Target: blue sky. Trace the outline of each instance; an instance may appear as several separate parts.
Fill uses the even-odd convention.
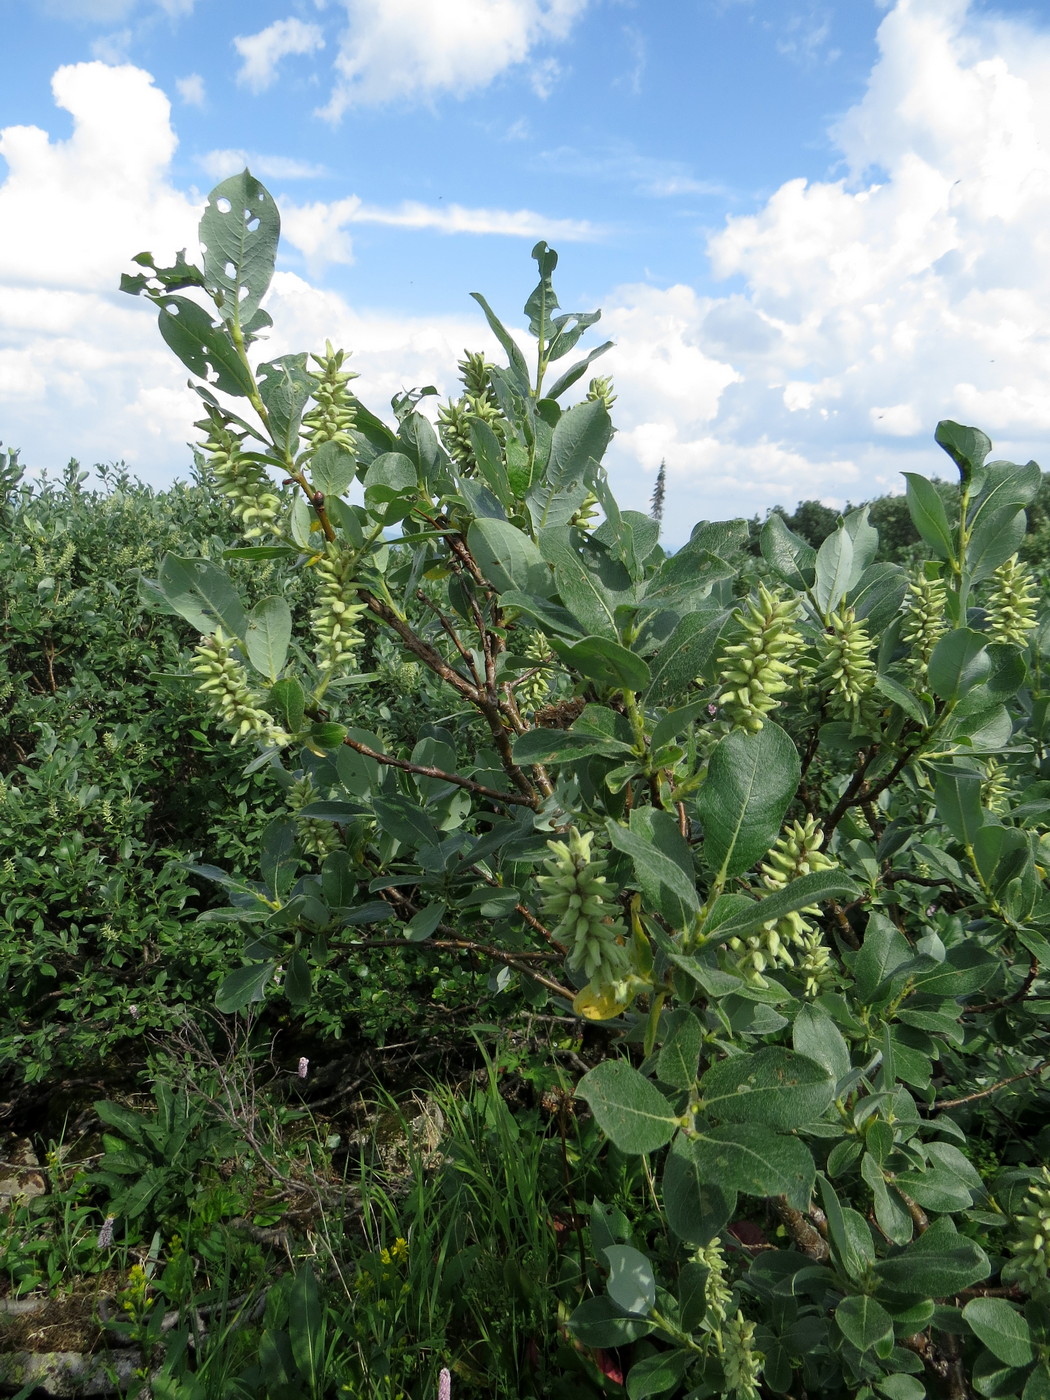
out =
[[[695,518],[746,514],[814,495],[835,505],[898,488],[900,470],[944,471],[931,431],[943,415],[984,426],[1001,454],[1050,462],[1047,311],[1050,280],[1050,19],[1027,5],[956,0],[370,0],[288,0],[241,7],[191,0],[0,0],[6,59],[0,118],[0,436],[35,470],[121,458],[157,485],[187,473],[195,404],[144,306],[113,290],[132,253],[195,247],[195,225],[206,190],[247,161],[279,201],[286,235],[270,308],[276,324],[263,356],[339,341],[352,350],[362,398],[381,413],[397,389],[431,381],[451,393],[461,351],[492,344],[468,293],[479,289],[513,325],[532,283],[531,244],[543,236],[561,253],[556,284],[565,309],[605,308],[599,328],[618,342],[600,367],[616,378],[618,434],[608,460],[623,503],[644,508],[661,458],[669,468],[667,536],[682,538]]]

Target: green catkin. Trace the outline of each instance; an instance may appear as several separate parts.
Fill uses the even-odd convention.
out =
[[[1007,810],[1009,804],[1010,784],[1006,768],[993,756],[985,762],[983,779],[980,791],[981,806],[997,815],[1003,815]]]
[[[716,1237],[707,1245],[697,1250],[693,1257],[695,1262],[707,1268],[708,1273],[704,1283],[706,1321],[716,1329],[724,1322],[727,1316],[727,1308],[732,1296],[732,1290],[726,1280],[726,1263],[720,1240]]]
[[[755,1324],[745,1319],[739,1309],[734,1318],[728,1319],[722,1329],[722,1355],[727,1391],[739,1400],[760,1400],[758,1386],[764,1357],[755,1347],[754,1340]]]
[[[607,411],[611,412],[613,405],[618,397],[613,391],[613,381],[611,377],[596,376],[590,380],[585,400],[592,402],[601,402]]]
[[[809,917],[819,914],[818,906],[809,906],[766,924],[754,936],[730,939],[727,946],[737,957],[736,970],[755,986],[767,986],[763,973],[772,966],[795,969],[804,977],[807,995],[817,995],[831,974],[830,955]],[[783,889],[794,880],[809,873],[834,868],[834,862],[823,853],[824,833],[814,818],[808,816],[804,823],[794,822],[787,828],[760,867],[763,885],[770,891]]]
[[[1028,1292],[1042,1299],[1050,1299],[1050,1169],[1043,1165],[1040,1179],[1030,1187],[1024,1207],[1015,1220],[1016,1236],[1012,1248],[1013,1259],[1003,1268],[1002,1277],[1005,1283],[1017,1282]]]
[[[342,368],[348,353],[342,350],[335,351],[330,341],[326,341],[324,356],[310,355],[319,372],[310,376],[314,384],[312,392],[313,406],[303,415],[301,432],[313,450],[326,442],[334,442],[352,451],[356,447],[351,433],[355,422],[355,406],[347,385],[358,374]]]
[[[540,632],[532,631],[522,650],[522,655],[535,665],[513,684],[515,700],[521,713],[532,713],[545,703],[550,691],[550,681],[553,673],[550,666],[552,655],[546,639]]]
[[[812,675],[812,682],[825,700],[829,714],[858,723],[862,721],[862,711],[874,685],[876,670],[870,656],[871,642],[864,622],[856,618],[854,610],[844,604],[828,618],[827,627],[819,642],[820,660]]]
[[[315,644],[315,655],[319,669],[327,674],[351,660],[364,638],[357,624],[367,609],[358,599],[356,579],[357,556],[352,551],[344,551],[337,543],[329,542],[314,566],[317,589],[310,620]]]
[[[300,850],[305,854],[314,856],[321,860],[341,845],[338,828],[332,823],[299,816],[302,809],[317,799],[318,794],[309,774],[305,774],[289,788],[286,799],[289,809],[294,815],[297,839]]]
[[[233,516],[240,525],[245,539],[254,540],[281,533],[277,524],[283,508],[282,498],[268,474],[258,463],[246,457],[243,451],[244,435],[235,433],[226,426],[219,415],[213,412],[208,418],[195,424],[207,433],[200,449],[206,470],[210,473],[220,494],[229,502]]]
[[[234,654],[235,642],[218,627],[215,633],[202,639],[195,652],[197,659],[190,669],[200,678],[198,688],[207,698],[215,713],[234,729],[233,743],[245,738],[256,738],[273,745],[289,743],[290,736],[277,725],[273,717],[256,703],[257,697],[250,687],[244,666]]]
[[[1012,645],[1023,648],[1027,647],[1029,633],[1037,624],[1036,611],[1037,591],[1031,575],[1015,554],[996,569],[992,576],[990,593],[987,605],[987,634],[991,642]]]
[[[904,604],[904,617],[901,630],[901,639],[910,647],[910,664],[918,676],[925,677],[930,657],[937,642],[948,630],[945,616],[947,597],[945,585],[941,579],[929,579],[924,572],[919,572],[910,582]]]
[[[793,625],[798,605],[796,600],[779,598],[759,583],[757,600],[747,599],[746,608],[737,609],[732,616],[744,631],[744,640],[722,648],[720,681],[721,693],[719,702],[723,712],[734,728],[742,728],[753,733],[762,729],[764,719],[779,705],[778,696],[788,688],[794,672],[792,663],[802,644],[802,638]]]
[[[568,834],[568,841],[548,841],[552,857],[544,862],[548,874],[538,876],[536,881],[542,893],[542,914],[556,938],[570,946],[566,967],[583,972],[589,984],[600,988],[624,981],[629,971],[628,953],[624,945],[626,931],[615,906],[607,901],[606,862],[591,855],[594,832],[579,833],[574,827]]]
[[[473,475],[477,469],[476,457],[470,435],[471,422],[479,420],[487,424],[499,440],[503,439],[503,417],[492,389],[490,375],[492,367],[481,352],[465,352],[465,358],[457,364],[466,393],[457,400],[451,400],[438,412],[438,430],[445,448],[464,475]]]

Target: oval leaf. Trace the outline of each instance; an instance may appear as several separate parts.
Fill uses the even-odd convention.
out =
[[[576,1095],[588,1103],[601,1129],[621,1151],[631,1154],[651,1152],[669,1142],[678,1125],[678,1113],[653,1084],[624,1060],[608,1060],[586,1073],[576,1089]]]

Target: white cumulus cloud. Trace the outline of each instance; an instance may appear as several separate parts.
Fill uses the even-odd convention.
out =
[[[979,425],[995,439],[996,455],[1050,460],[1050,340],[1045,309],[1050,302],[1050,35],[1027,20],[990,15],[963,0],[898,0],[879,26],[879,55],[862,98],[833,129],[847,174],[824,181],[788,180],[752,215],[731,217],[707,243],[713,271],[743,286],[730,297],[687,299],[680,288],[642,293],[628,287],[614,294],[608,320],[624,327],[618,352],[621,432],[612,449],[624,486],[642,505],[644,483],[633,481],[632,457],[650,471],[667,456],[669,512],[676,498],[686,517],[749,513],[774,493],[789,507],[802,494],[840,504],[899,488],[901,469],[952,474],[951,464],[932,443],[933,428],[942,416]],[[694,375],[696,408],[667,402],[659,418],[651,409],[655,375],[640,346],[647,338],[667,359],[672,384]],[[697,360],[697,345],[725,370]]]
[[[393,101],[426,101],[442,93],[462,95],[486,86],[509,68],[526,63],[534,88],[543,97],[558,74],[554,56],[535,52],[542,44],[565,41],[588,0],[445,0],[439,5],[430,0],[343,0],[347,18],[336,60],[337,84],[322,114],[335,122],[352,106],[381,104]]]
[[[276,78],[278,65],[283,58],[292,55],[308,55],[324,47],[323,33],[318,25],[304,22],[294,16],[273,23],[254,35],[236,36],[233,43],[242,60],[237,76],[237,81],[258,93],[267,89]]]
[[[282,206],[282,227],[285,238],[302,253],[312,274],[331,263],[350,264],[354,261],[352,239],[345,229],[352,224],[373,224],[451,234],[494,235],[537,239],[542,237],[562,241],[593,241],[601,237],[601,229],[587,221],[549,217],[527,209],[511,210],[467,207],[455,204],[435,206],[409,200],[391,208],[367,204],[354,194],[333,202],[320,201],[298,206],[285,202]]]

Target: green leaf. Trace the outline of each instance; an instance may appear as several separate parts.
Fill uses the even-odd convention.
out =
[[[760,900],[751,902],[746,910],[742,909],[717,926],[713,936],[720,943],[755,932],[765,924],[781,919],[787,914],[830,899],[855,899],[861,895],[855,883],[838,870],[812,872],[791,882],[784,888]]]
[[[208,203],[199,225],[199,235],[204,257],[205,282],[208,287],[223,292],[225,301],[220,311],[226,321],[245,327],[258,310],[272,279],[280,233],[280,217],[276,206],[268,191],[246,170],[216,185],[208,197]]]
[[[325,1374],[326,1308],[322,1302],[317,1279],[310,1265],[305,1263],[297,1270],[288,1295],[288,1330],[293,1356],[301,1377],[306,1384],[309,1394],[316,1394]]]
[[[524,356],[511,335],[496,316],[483,296],[477,292],[471,292],[471,296],[481,306],[491,329],[508,356],[511,373],[522,396],[527,397],[530,391],[530,379],[529,372]]]
[[[543,728],[527,731],[515,739],[512,752],[515,762],[521,765],[570,761],[594,755],[613,758],[631,754],[631,747],[617,740],[594,734]]]
[[[557,638],[550,638],[551,646],[567,666],[604,688],[613,688],[635,692],[645,691],[651,682],[650,669],[641,657],[607,637],[587,637],[578,642],[569,643]]]
[[[951,420],[943,420],[938,423],[935,433],[935,440],[952,459],[958,467],[963,484],[969,483],[977,470],[984,462],[992,447],[991,440],[981,430],[959,424]]]
[[[306,371],[307,354],[287,354],[276,360],[260,365],[256,372],[259,393],[267,411],[267,424],[274,444],[282,455],[292,459],[297,449],[302,415],[315,383]]]
[[[600,401],[590,401],[576,405],[563,413],[554,428],[547,472],[547,480],[557,488],[578,479],[587,479],[599,464],[611,439],[613,430],[608,411]]]
[[[283,990],[286,997],[293,1006],[300,1007],[308,1004],[311,996],[312,982],[310,967],[301,953],[295,950],[289,957],[287,965]]]
[[[556,400],[570,387],[579,380],[593,361],[614,347],[615,342],[610,340],[603,343],[588,353],[582,360],[578,361],[560,376],[553,386],[543,389],[548,400]]]
[[[290,608],[284,598],[273,595],[258,602],[249,615],[245,632],[245,644],[249,660],[256,669],[272,683],[276,682],[286,660],[292,632],[292,620]]]
[[[544,596],[552,592],[553,582],[550,571],[534,541],[517,527],[504,520],[489,518],[479,518],[472,522],[467,533],[468,546],[486,579],[500,593],[511,589],[530,594]]]
[[[814,589],[814,596],[822,616],[826,618],[836,609],[853,583],[854,546],[852,538],[845,527],[841,526],[824,541],[817,553]]]
[[[980,774],[958,769],[951,772],[939,771],[936,776],[935,799],[938,816],[954,837],[968,847],[972,845],[981,827],[985,825],[987,818],[980,801],[982,780]]]
[[[756,734],[735,730],[720,741],[711,755],[707,778],[697,798],[697,807],[704,834],[704,854],[721,881],[748,870],[776,841],[786,809],[798,786],[801,770],[798,753],[790,737],[777,725],[767,720]]]
[[[950,560],[954,557],[955,547],[943,500],[934,486],[926,477],[913,473],[904,472],[907,483],[907,505],[915,528],[937,557],[944,560]]]
[[[986,646],[987,639],[981,634],[967,628],[959,628],[942,637],[935,647],[929,661],[928,676],[931,688],[942,698],[949,701],[957,701],[975,686],[984,681],[992,670],[992,661]]]
[[[576,1095],[588,1103],[600,1128],[619,1150],[632,1155],[650,1152],[669,1142],[677,1127],[678,1116],[673,1107],[654,1085],[624,1060],[606,1060],[585,1074],[576,1089]]]
[[[601,635],[616,640],[618,636],[615,615],[616,607],[631,596],[631,581],[623,566],[609,559],[603,569],[598,545],[591,549],[573,539],[574,532],[568,527],[550,527],[539,531],[539,547],[544,559],[553,567],[556,586],[564,604],[580,621],[590,635]]]
[[[631,1246],[618,1244],[607,1247],[604,1252],[610,1271],[607,1283],[607,1290],[614,1303],[626,1313],[643,1316],[647,1315],[655,1305],[656,1290],[655,1279],[650,1261],[647,1256]]]
[[[814,581],[817,555],[812,546],[791,531],[780,514],[774,511],[767,519],[761,533],[760,544],[763,557],[780,579],[798,591],[805,591]]]
[[[278,681],[270,688],[268,706],[286,730],[293,734],[297,734],[302,727],[305,713],[305,693],[299,681],[294,678],[287,678]]]
[[[435,901],[420,909],[408,922],[406,926],[406,932],[410,942],[423,942],[432,935],[444,917],[447,910],[446,902],[442,901]]]
[[[686,1008],[678,1008],[667,1014],[662,1027],[663,1043],[657,1058],[656,1073],[661,1082],[674,1089],[691,1089],[695,1084],[702,1041],[702,1030],[699,1022],[693,1013]]]
[[[240,358],[224,327],[217,326],[204,308],[184,297],[168,295],[157,299],[159,329],[164,340],[186,367],[196,376],[209,382],[215,389],[233,396],[247,397],[254,391],[255,385],[250,370]]]
[[[775,1128],[792,1129],[820,1118],[833,1098],[836,1081],[823,1066],[793,1051],[768,1046],[755,1052],[732,1056],[711,1067],[700,1080],[704,1111],[716,1119],[730,1122],[760,1124]]]
[[[870,1004],[875,993],[896,968],[912,960],[913,952],[909,943],[886,916],[873,912],[868,919],[861,949],[853,966],[856,991],[863,1003]]]
[[[703,1179],[716,1182],[722,1191],[733,1191],[764,1198],[783,1196],[800,1211],[808,1208],[815,1177],[813,1158],[808,1148],[799,1138],[774,1134],[767,1127],[750,1124],[728,1124],[720,1127],[700,1129],[693,1146],[697,1168]]]
[[[702,675],[715,652],[720,634],[729,615],[728,610],[713,605],[703,611],[689,612],[680,618],[669,638],[661,646],[651,665],[651,681],[645,696],[648,705],[672,702],[684,695],[690,684]]]
[[[1024,511],[1008,506],[994,513],[981,512],[967,545],[966,566],[972,583],[976,584],[988,578],[1003,563],[1018,551],[1026,532],[1027,518]]]
[[[736,1209],[736,1192],[706,1177],[702,1171],[696,1153],[696,1141],[679,1134],[672,1143],[666,1158],[662,1185],[664,1206],[669,1227],[680,1240],[693,1247],[705,1246],[720,1233]]]
[[[875,1258],[869,1227],[863,1216],[849,1208],[843,1208],[833,1187],[825,1176],[819,1175],[818,1181],[827,1218],[830,1240],[837,1262],[849,1279],[855,1283],[862,1282]]]
[[[418,489],[418,474],[416,464],[403,453],[394,451],[382,454],[374,459],[368,468],[363,481],[366,505],[383,506],[396,499],[413,495]]]
[[[246,1006],[263,1000],[267,988],[272,982],[277,963],[273,960],[260,963],[253,963],[235,970],[224,978],[215,999],[216,1009],[225,1014],[243,1010]]]
[[[630,858],[634,867],[635,877],[647,903],[658,910],[675,929],[686,928],[700,911],[695,882],[674,856],[681,853],[669,829],[674,820],[665,813],[656,813],[648,818],[640,818],[632,811],[630,827],[626,827],[610,818],[606,820],[606,828],[612,845]],[[645,821],[652,823],[647,830]]]
[[[821,1005],[807,1002],[801,1009],[795,1019],[792,1029],[792,1043],[795,1051],[822,1066],[836,1083],[848,1075],[851,1068],[851,1058],[849,1048],[841,1032],[826,1009]]]
[[[569,1319],[568,1326],[572,1334],[585,1346],[605,1348],[614,1348],[626,1345],[652,1332],[656,1326],[645,1317],[626,1316],[609,1297],[603,1295],[587,1299],[576,1308]]]
[[[311,455],[309,464],[310,480],[315,490],[321,492],[326,496],[341,496],[355,478],[357,471],[357,460],[346,447],[338,442],[329,441],[321,444]]]
[[[951,1219],[945,1216],[934,1221],[927,1230],[895,1256],[877,1261],[874,1272],[882,1286],[895,1293],[936,1298],[949,1297],[987,1277],[990,1271],[989,1258],[975,1241],[958,1234]]]
[[[890,676],[881,673],[875,676],[874,688],[887,699],[896,704],[912,719],[925,728],[929,727],[932,717],[920,699],[904,686]]]
[[[660,1352],[636,1362],[627,1374],[626,1387],[629,1400],[646,1400],[646,1397],[662,1395],[677,1388],[695,1357],[695,1353],[682,1349],[670,1353]]]
[[[245,610],[227,574],[209,560],[184,558],[168,553],[163,557],[159,571],[158,584],[168,604],[203,636],[212,634],[219,625],[230,636],[243,639],[247,625]]]
[[[835,1310],[835,1322],[845,1338],[862,1352],[874,1349],[880,1356],[886,1356],[893,1347],[893,1320],[884,1308],[872,1298],[858,1295],[843,1298]]]

